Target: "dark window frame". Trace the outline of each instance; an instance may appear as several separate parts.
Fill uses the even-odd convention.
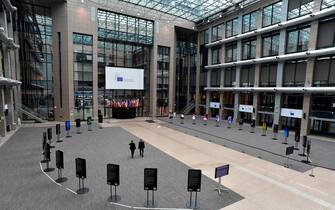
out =
[[[257,30],[258,26],[258,10],[254,10],[256,11],[253,11],[249,13],[242,16],[242,33],[246,33],[252,31]],[[256,18],[255,26],[252,27],[251,22],[251,18],[253,14],[254,16],[255,14]],[[247,26],[248,24],[248,28],[245,30],[244,26],[245,24],[245,17],[248,17],[247,22],[248,20]]]
[[[309,24],[302,24],[304,25],[300,25],[290,28],[289,27],[286,31],[286,48],[285,50],[286,54],[301,52],[303,52],[307,50],[303,50],[302,49],[301,45],[299,48],[300,37],[301,39],[300,35],[301,31],[307,28],[311,29],[311,25]],[[288,52],[288,46],[289,38],[289,34],[294,31],[298,31],[298,36],[297,34],[298,39],[296,45],[296,51]],[[309,45],[309,41],[308,40],[307,51],[308,50]]]
[[[268,34],[263,35],[262,38],[262,50],[261,48],[262,57],[266,57],[275,56],[279,54],[279,50],[280,40],[278,42],[278,52],[276,53],[272,53],[270,54],[265,56],[264,53],[264,45],[265,47],[264,40],[265,38],[269,38],[270,36],[271,40],[270,46],[271,52],[273,52],[274,41],[274,37],[279,36],[280,39],[280,33],[278,30],[277,32],[273,32]]]
[[[277,1],[279,2],[276,2],[267,6],[265,6],[262,10],[262,27],[267,27],[281,22],[280,18],[278,22],[274,22],[274,15],[273,17],[274,11],[275,6],[274,8],[274,6],[280,3],[281,3],[280,11],[282,11],[282,1]],[[264,16],[265,18],[264,12],[265,14],[264,10],[267,8],[268,8],[271,7],[271,13],[270,18],[271,20],[269,25],[265,25]]]

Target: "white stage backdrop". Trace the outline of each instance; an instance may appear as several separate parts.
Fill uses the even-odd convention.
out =
[[[144,88],[144,69],[123,68],[115,67],[106,67],[105,70],[105,79],[106,89],[112,89],[139,90],[143,90]]]

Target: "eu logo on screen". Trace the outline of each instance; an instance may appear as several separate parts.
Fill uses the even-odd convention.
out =
[[[123,77],[117,77],[117,81],[120,82],[124,81],[123,80]]]

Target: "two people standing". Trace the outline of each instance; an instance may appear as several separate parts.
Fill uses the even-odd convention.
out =
[[[144,150],[145,146],[144,142],[141,138],[138,144],[138,148],[140,152],[140,156],[143,157]],[[132,140],[129,144],[131,153],[131,157],[134,158],[134,153],[136,149],[136,146],[134,142]]]

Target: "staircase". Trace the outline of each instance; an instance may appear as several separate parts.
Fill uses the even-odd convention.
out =
[[[26,106],[22,104],[18,104],[20,105],[16,105],[18,112],[22,114],[22,115],[26,115],[29,119],[32,119],[36,121],[37,122],[43,123],[47,121],[43,120],[43,116],[40,114],[33,111],[33,110]]]
[[[194,108],[195,108],[195,102],[189,102],[188,105],[185,106],[180,112],[180,113],[187,114]]]

